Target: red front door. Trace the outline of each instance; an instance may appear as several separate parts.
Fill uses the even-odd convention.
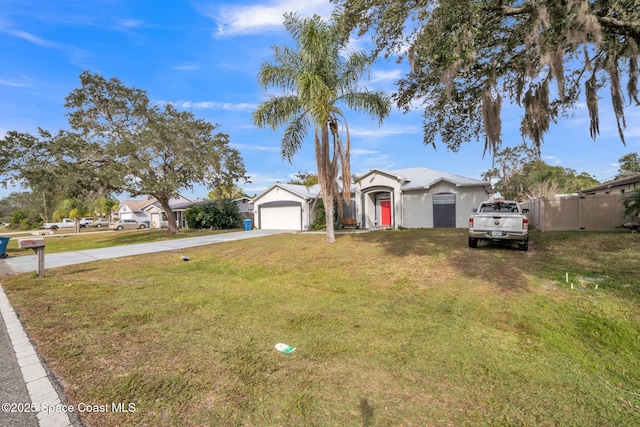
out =
[[[383,226],[391,226],[391,204],[390,200],[381,200],[380,203],[381,221],[380,225]]]

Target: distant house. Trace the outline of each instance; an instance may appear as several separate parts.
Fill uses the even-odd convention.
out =
[[[591,195],[610,194],[622,194],[640,188],[640,174],[636,174],[631,176],[608,182],[603,184],[579,191],[578,194],[585,196]]]
[[[113,216],[119,219],[133,219],[139,222],[146,222],[152,228],[161,228],[167,226],[167,219],[163,209],[159,202],[153,197],[140,200],[125,200],[120,202],[119,209],[115,212]],[[169,204],[176,215],[176,220],[179,227],[183,227],[185,222],[183,217],[184,209],[180,209],[181,206],[194,204],[187,198],[180,195],[178,197],[170,200]]]
[[[408,168],[410,169],[390,170],[374,169],[357,178],[351,189],[353,198],[350,206],[344,206],[343,217],[353,219],[363,228],[387,227],[426,228],[467,228],[469,215],[472,209],[488,198],[491,188],[488,182],[425,168]],[[313,221],[313,202],[321,192],[318,185],[308,187],[300,185],[284,184],[277,183],[273,185],[254,198],[254,212],[256,227],[263,229],[307,230]]]
[[[252,200],[248,197],[241,197],[232,200],[237,204],[240,215],[242,219],[253,219],[253,211],[254,205]]]

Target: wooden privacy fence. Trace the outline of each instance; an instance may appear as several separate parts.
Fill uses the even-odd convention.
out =
[[[626,222],[632,221],[630,217],[623,215],[624,208],[620,202],[621,194],[600,194],[602,195],[572,196],[536,199],[522,203],[522,207],[531,210],[527,215],[531,224],[542,231],[612,231]]]

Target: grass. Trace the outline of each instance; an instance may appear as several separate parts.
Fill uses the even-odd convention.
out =
[[[51,253],[74,251],[142,243],[199,236],[239,230],[211,230],[181,229],[177,235],[168,235],[166,229],[152,229],[117,231],[109,231],[93,229],[81,229],[81,233],[77,234],[68,230],[58,230],[55,235],[39,236],[45,238],[46,252]],[[12,235],[5,252],[11,257],[33,255],[31,250],[18,249],[17,239],[34,237],[29,233]]]
[[[640,284],[637,268],[640,263],[640,235],[621,233],[533,233],[529,253],[502,247],[467,248],[466,230],[436,230],[431,229],[339,235],[335,244],[325,244],[323,235],[281,235],[158,254],[49,270],[42,280],[31,274],[3,278],[3,285],[13,305],[50,366],[62,378],[69,402],[94,404],[135,403],[135,413],[82,413],[82,418],[91,426],[136,425],[347,425],[351,426],[420,425],[569,425],[632,426],[640,424]],[[298,348],[287,356],[272,347],[280,341]],[[192,259],[188,263],[179,259],[184,253]]]

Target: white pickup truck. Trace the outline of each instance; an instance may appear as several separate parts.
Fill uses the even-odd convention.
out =
[[[483,201],[477,209],[473,209],[473,213],[469,219],[469,228],[468,243],[470,248],[476,248],[479,240],[484,240],[494,242],[508,242],[517,243],[520,250],[527,251],[529,243],[528,224],[528,219],[525,214],[528,210],[522,210],[516,201],[502,200],[495,201]]]
[[[45,222],[41,227],[41,228],[46,229],[50,229],[54,231],[61,228],[75,228],[75,222],[73,219],[65,218],[58,222]]]

